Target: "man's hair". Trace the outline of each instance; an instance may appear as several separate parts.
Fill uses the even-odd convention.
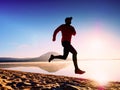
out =
[[[72,20],[72,17],[66,17],[65,19],[65,23],[67,20]]]

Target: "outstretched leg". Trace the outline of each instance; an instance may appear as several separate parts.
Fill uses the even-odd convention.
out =
[[[77,52],[73,47],[72,45],[69,45],[69,51],[74,55],[72,57],[75,69],[75,73],[78,74],[82,74],[86,72],[81,70],[80,70],[78,66],[77,59]]]
[[[77,53],[74,53],[72,57],[75,69],[78,69],[77,58]]]
[[[64,47],[63,55],[59,55],[57,56],[51,55],[49,59],[49,63],[50,62],[54,59],[64,59],[64,61],[67,57],[69,53],[69,51],[65,48]]]
[[[86,72],[81,70],[80,70],[77,63],[77,54],[73,54],[73,61],[75,69],[75,73],[78,74],[82,74]]]

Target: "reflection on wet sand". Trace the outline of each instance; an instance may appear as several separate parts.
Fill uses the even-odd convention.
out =
[[[20,67],[38,67],[46,71],[50,72],[54,72],[59,71],[59,70],[64,68],[68,66],[69,64],[69,62],[62,62],[56,61],[58,62],[51,62],[53,63],[45,62],[19,62],[5,63],[0,63],[0,68],[7,68]]]

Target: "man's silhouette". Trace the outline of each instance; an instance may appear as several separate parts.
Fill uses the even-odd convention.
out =
[[[73,34],[75,37],[76,33],[76,32],[73,26],[69,25],[71,24],[72,17],[67,17],[65,20],[65,24],[60,25],[54,32],[53,37],[53,39],[51,40],[55,41],[56,40],[56,36],[59,31],[61,31],[62,35],[62,39],[61,40],[63,48],[64,46],[64,51],[63,55],[59,55],[57,56],[51,55],[49,59],[49,63],[50,62],[54,59],[66,59],[70,51],[73,55],[72,57],[75,69],[75,73],[78,74],[82,74],[86,72],[84,71],[83,71],[78,68],[77,61],[77,52],[71,44],[71,39]]]

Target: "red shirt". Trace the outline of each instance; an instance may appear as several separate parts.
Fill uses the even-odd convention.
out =
[[[53,38],[56,38],[56,36],[59,31],[61,31],[62,35],[62,40],[60,41],[67,41],[71,42],[72,35],[75,35],[76,33],[76,32],[73,26],[64,24],[63,24],[60,26],[54,31]]]

